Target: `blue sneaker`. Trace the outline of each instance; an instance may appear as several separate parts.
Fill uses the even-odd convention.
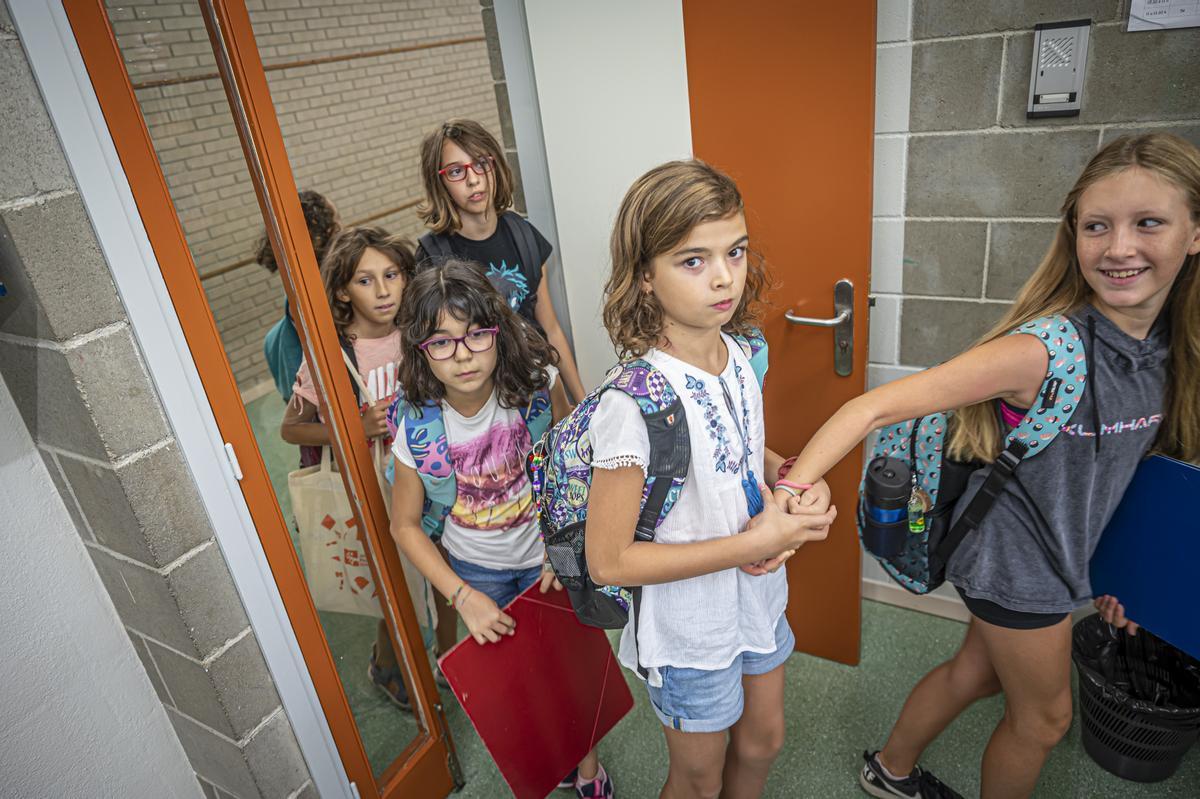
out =
[[[412,712],[411,703],[398,665],[388,668],[381,667],[377,661],[377,652],[374,644],[368,664],[368,678],[372,685],[382,692],[394,705],[404,711]]]

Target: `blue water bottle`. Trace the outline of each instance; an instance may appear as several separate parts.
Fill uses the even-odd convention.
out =
[[[908,506],[912,491],[912,473],[906,461],[879,455],[867,465],[862,502],[862,534],[865,547],[874,555],[881,558],[891,558],[900,554],[905,546],[908,533]]]

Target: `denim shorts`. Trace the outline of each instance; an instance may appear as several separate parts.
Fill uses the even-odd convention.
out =
[[[454,572],[473,589],[490,597],[502,609],[518,596],[541,578],[542,566],[520,569],[507,569],[497,570],[488,568],[459,559],[447,552],[448,562]]]
[[[768,653],[743,652],[737,655],[728,667],[716,670],[707,670],[668,666],[658,667],[662,682],[662,688],[647,685],[652,705],[661,722],[666,726],[685,732],[718,732],[732,727],[742,716],[744,704],[742,676],[766,674],[784,663],[793,651],[795,639],[785,615],[781,615],[775,629],[775,650]]]

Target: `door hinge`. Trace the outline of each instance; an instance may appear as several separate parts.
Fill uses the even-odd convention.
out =
[[[350,782],[350,788],[354,799],[361,799],[359,791],[355,782]]]
[[[240,481],[244,478],[237,456],[231,443],[225,441],[224,448],[234,476],[236,480]]]

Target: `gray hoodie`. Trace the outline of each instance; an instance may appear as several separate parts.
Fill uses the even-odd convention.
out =
[[[971,597],[989,600],[1011,610],[1036,613],[1066,613],[1091,598],[1089,563],[1100,537],[1139,464],[1153,444],[1161,426],[1170,334],[1164,311],[1144,341],[1133,338],[1089,305],[1070,315],[1084,342],[1089,372],[1085,390],[1070,423],[1043,452],[1022,462],[979,528],[968,535],[948,563],[947,579]],[[979,489],[989,470],[981,468],[971,476],[966,492],[956,507],[956,519]]]

